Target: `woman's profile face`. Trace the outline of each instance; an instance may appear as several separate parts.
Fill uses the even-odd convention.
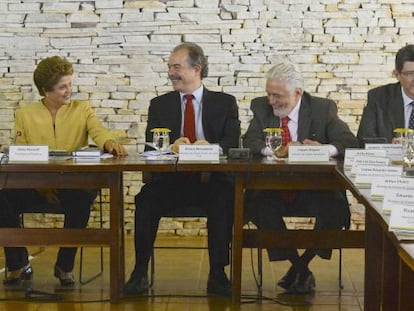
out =
[[[44,91],[46,100],[54,104],[59,106],[70,103],[72,91],[72,76],[70,75],[65,75],[60,78],[57,83],[53,86],[52,90],[48,91]]]

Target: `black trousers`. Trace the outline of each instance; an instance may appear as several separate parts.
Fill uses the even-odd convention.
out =
[[[278,230],[287,230],[283,217],[302,216],[315,217],[316,219],[314,230],[329,229],[348,229],[350,225],[350,216],[349,205],[344,191],[296,191],[296,200],[291,204],[287,204],[283,199],[281,191],[263,190],[249,191],[246,196],[245,222],[252,221],[259,229]],[[296,249],[268,249],[269,261],[287,260],[296,254]],[[331,249],[317,249],[316,252],[321,258],[330,259],[332,253]]]
[[[32,210],[37,206],[47,204],[47,200],[34,189],[8,189],[0,191],[0,227],[17,228],[21,226],[20,215],[28,209]],[[58,189],[57,193],[60,203],[60,205],[64,212],[64,228],[83,228],[87,225],[89,218],[91,206],[97,194],[97,190]],[[17,270],[28,264],[28,253],[26,247],[5,247],[6,266],[11,271]],[[59,249],[56,263],[63,271],[68,272],[73,270],[77,248],[69,247]]]
[[[146,273],[149,261],[156,236],[160,219],[167,211],[171,211],[181,206],[200,206],[205,208],[207,216],[208,242],[210,269],[215,267],[222,268],[229,264],[229,245],[232,235],[234,191],[234,185],[225,175],[213,173],[208,181],[203,181],[199,174],[184,175],[177,173],[168,173],[144,185],[140,192],[135,198],[136,209],[135,216],[135,247],[136,263],[134,272]]]

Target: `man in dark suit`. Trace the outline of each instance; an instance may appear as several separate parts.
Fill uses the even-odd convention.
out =
[[[229,245],[232,235],[233,213],[233,185],[229,176],[219,173],[203,174],[160,173],[153,174],[151,182],[145,184],[135,199],[136,208],[135,223],[135,240],[136,264],[128,282],[124,285],[124,294],[131,295],[144,293],[148,290],[147,270],[160,218],[165,212],[184,205],[200,205],[206,208],[208,222],[208,241],[210,269],[207,287],[207,293],[231,297],[231,285],[223,268],[229,264]],[[237,103],[234,97],[228,94],[209,91],[202,85],[202,78],[207,76],[208,64],[201,47],[193,43],[183,43],[174,48],[168,60],[168,72],[174,91],[152,99],[149,107],[148,120],[146,131],[146,141],[152,141],[151,129],[161,127],[170,129],[170,139],[173,143],[172,150],[177,151],[180,144],[218,144],[224,155],[230,147],[237,147],[240,134],[240,126]],[[188,122],[192,122],[193,131],[188,132]],[[187,112],[193,110],[193,117],[187,118]]]
[[[414,128],[414,119],[411,125],[409,121],[413,110],[414,90],[414,45],[407,45],[399,50],[396,55],[393,73],[398,81],[397,83],[389,84],[372,89],[368,92],[368,96],[367,104],[364,109],[357,136],[361,146],[364,146],[364,139],[383,137],[389,143],[393,143],[395,137],[393,130],[397,128]]]
[[[357,140],[348,127],[337,115],[337,107],[333,101],[312,96],[303,91],[303,79],[301,74],[291,63],[281,62],[274,66],[267,74],[266,89],[267,97],[260,97],[252,100],[251,107],[253,118],[245,135],[244,146],[250,148],[253,154],[271,156],[273,152],[265,146],[264,128],[281,127],[285,134],[289,134],[281,148],[276,151],[277,157],[286,157],[288,153],[288,145],[295,144],[316,145],[325,144],[329,146],[330,155],[335,157],[343,155],[346,147],[357,147]],[[246,219],[253,221],[260,229],[287,229],[282,216],[316,216],[315,230],[326,229],[349,228],[350,222],[350,215],[349,208],[345,193],[340,191],[285,191],[261,190],[248,193],[246,199]],[[291,293],[307,293],[313,290],[315,286],[315,280],[313,274],[308,267],[311,260],[317,255],[328,260],[331,255],[331,250],[319,250],[311,249],[305,250],[303,254],[299,255],[296,249],[268,249],[270,261],[289,260],[292,265],[284,277],[278,282],[279,286]]]

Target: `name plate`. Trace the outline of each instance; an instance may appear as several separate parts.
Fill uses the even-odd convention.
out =
[[[403,203],[397,203],[391,207],[392,209],[389,224],[389,230],[394,231],[414,234],[414,195],[412,191],[405,191],[394,194],[398,198],[396,199]]]
[[[387,178],[383,177],[376,177],[372,179],[371,190],[371,196],[373,200],[382,200],[386,191],[389,190],[410,190],[414,192],[414,179],[410,178],[392,177]]]
[[[351,175],[355,177],[358,167],[358,166],[362,165],[371,166],[389,166],[390,163],[390,159],[386,157],[365,156],[364,156],[356,156],[354,159],[353,164],[351,168]]]
[[[391,161],[398,161],[402,160],[402,145],[400,144],[365,144],[365,148],[368,150],[377,150],[382,149],[380,150],[385,150],[387,154],[387,157],[391,159]]]
[[[49,157],[49,149],[47,145],[11,145],[9,148],[9,161],[14,162],[47,162]]]
[[[288,157],[288,162],[329,162],[329,146],[325,145],[317,146],[303,145],[298,146],[289,146]]]
[[[178,157],[180,162],[219,162],[219,144],[210,144],[208,145],[179,145],[179,153]]]
[[[384,167],[380,166],[359,165],[357,168],[356,176],[355,180],[355,184],[360,187],[369,188],[375,176],[376,177],[383,177],[381,178],[388,177],[402,177],[402,166],[388,166]]]
[[[406,206],[410,205],[414,206],[414,195],[413,191],[408,190],[390,189],[389,189],[385,191],[383,203],[382,208],[384,214],[387,214],[392,213],[393,209],[394,211],[395,206],[401,205]]]
[[[344,164],[344,168],[345,170],[349,170],[353,166],[354,160],[357,157],[367,156],[368,157],[375,157],[386,158],[387,154],[385,150],[381,149],[375,150],[359,149],[355,149],[347,148],[346,150],[345,148]]]

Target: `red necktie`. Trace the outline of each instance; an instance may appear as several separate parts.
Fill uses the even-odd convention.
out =
[[[290,133],[288,126],[288,121],[289,123],[290,119],[288,116],[281,118],[282,138],[282,145],[285,146],[290,142],[292,141]],[[291,205],[295,200],[297,196],[297,195],[296,191],[292,190],[283,190],[285,191],[281,191],[281,197],[284,202],[288,205]]]
[[[285,146],[291,141],[292,141],[290,133],[288,126],[288,121],[289,123],[290,119],[287,115],[286,117],[281,118],[282,139],[282,145]]]
[[[188,138],[189,139],[192,144],[196,141],[195,126],[195,117],[193,104],[192,99],[193,99],[193,95],[192,94],[188,94],[184,96],[186,100],[185,110],[184,117],[184,136]]]

